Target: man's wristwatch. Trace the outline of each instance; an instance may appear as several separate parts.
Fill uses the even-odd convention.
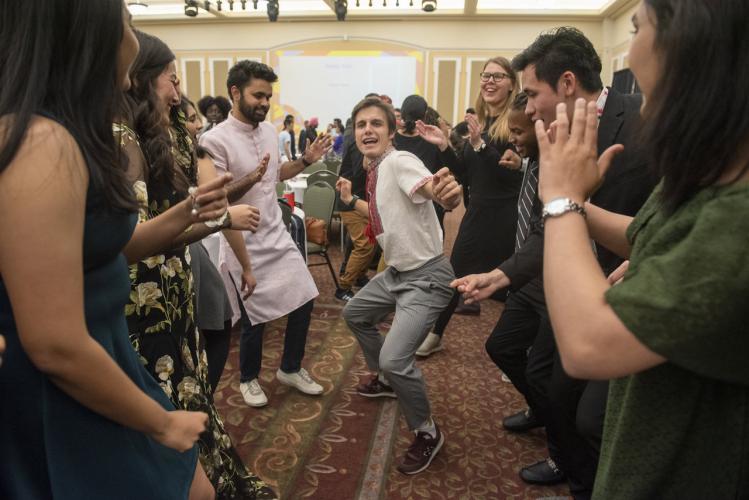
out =
[[[357,201],[361,198],[356,195],[353,195],[352,198],[351,202],[348,203],[347,207],[351,209],[351,210],[355,210],[355,208]]]
[[[578,213],[584,217],[586,217],[586,212],[583,206],[578,204],[569,198],[557,198],[550,201],[544,205],[541,216],[543,222],[550,217],[558,217],[569,212],[574,212]]]
[[[308,162],[303,155],[300,158],[305,168],[311,165],[314,162]]]

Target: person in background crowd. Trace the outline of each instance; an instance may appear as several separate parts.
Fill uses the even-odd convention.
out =
[[[226,120],[231,110],[231,104],[228,99],[222,96],[218,96],[214,97],[209,95],[200,99],[197,104],[200,112],[206,119],[206,123],[202,133],[209,130],[218,124]]]
[[[479,76],[480,90],[477,100],[478,115],[466,115],[469,131],[469,139],[464,148],[461,163],[449,148],[445,134],[438,128],[428,124],[422,129],[429,132],[423,138],[435,144],[453,160],[447,165],[459,178],[468,178],[471,201],[461,222],[451,257],[451,262],[458,276],[490,271],[513,254],[517,216],[517,201],[523,176],[509,142],[509,128],[508,119],[514,99],[519,91],[518,77],[506,58],[497,57],[488,60]],[[442,349],[442,336],[459,302],[460,295],[456,291],[453,299],[443,312],[430,333],[417,351],[418,356],[427,356]],[[504,302],[507,292],[501,289],[493,297]]]
[[[412,95],[406,98],[402,105],[403,126],[401,130],[397,129],[392,143],[396,150],[410,152],[420,159],[430,172],[435,173],[451,159],[442,159],[442,153],[438,147],[420,137],[416,129],[417,121],[424,120],[428,107],[426,100],[422,96]],[[434,203],[435,208],[441,228],[444,232],[444,210],[441,205]]]
[[[282,161],[293,161],[295,158],[292,148],[294,148],[293,136],[294,132],[294,119],[293,115],[287,115],[284,120],[283,129],[279,135],[279,155]]]
[[[311,117],[305,126],[304,130],[300,131],[299,142],[299,151],[302,155],[306,150],[307,146],[316,140],[318,136],[317,129],[319,122],[317,117]]]

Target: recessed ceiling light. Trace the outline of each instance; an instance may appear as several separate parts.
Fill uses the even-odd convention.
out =
[[[130,13],[133,15],[138,15],[147,13],[148,5],[145,1],[130,1],[127,3]]]

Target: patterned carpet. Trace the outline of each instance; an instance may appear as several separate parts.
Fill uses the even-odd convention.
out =
[[[224,375],[216,393],[216,401],[231,436],[246,464],[276,490],[283,499],[363,500],[386,499],[528,499],[565,494],[565,487],[545,488],[527,486],[518,477],[519,468],[546,457],[544,435],[540,429],[524,435],[509,434],[501,428],[501,417],[523,409],[522,400],[511,384],[501,381],[500,373],[484,352],[483,342],[501,313],[501,304],[491,302],[484,305],[480,317],[455,316],[446,333],[444,350],[420,362],[427,383],[434,416],[446,436],[446,444],[429,469],[415,476],[403,476],[394,468],[412,440],[394,400],[370,400],[356,395],[355,388],[361,378],[368,374],[360,349],[341,318],[342,303],[333,298],[334,285],[326,266],[310,268],[321,293],[315,304],[304,365],[325,390],[322,397],[306,396],[277,382],[275,376],[282,350],[285,319],[274,322],[266,328],[261,382],[270,400],[268,407],[257,409],[246,407],[239,392],[238,347],[236,334]],[[333,250],[334,266],[341,256]]]

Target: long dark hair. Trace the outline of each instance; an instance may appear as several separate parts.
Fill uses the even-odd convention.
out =
[[[746,34],[749,17],[749,5],[746,1],[716,2],[709,0],[646,0],[646,5],[654,16],[653,22],[656,30],[656,52],[661,61],[661,75],[652,94],[647,96],[643,134],[655,169],[663,178],[661,197],[665,210],[673,211],[703,188],[714,184],[746,149],[749,131],[749,38]],[[747,171],[749,164],[744,166],[737,178]]]
[[[189,186],[188,179],[176,164],[172,151],[173,142],[169,132],[169,118],[155,91],[156,81],[171,62],[175,61],[175,56],[166,44],[158,38],[136,30],[136,35],[140,44],[140,51],[131,69],[132,85],[126,96],[128,118],[131,122],[133,129],[137,134],[147,161],[146,179],[148,183],[165,183],[185,195]]]
[[[0,172],[4,171],[15,157],[23,141],[33,115],[42,114],[50,116],[67,128],[76,140],[89,167],[90,183],[103,193],[103,199],[111,208],[130,210],[136,209],[134,196],[125,176],[125,160],[113,136],[112,125],[120,100],[117,64],[120,44],[123,37],[123,6],[121,0],[27,0],[22,6],[14,2],[0,1],[0,115],[5,123],[0,140]]]

